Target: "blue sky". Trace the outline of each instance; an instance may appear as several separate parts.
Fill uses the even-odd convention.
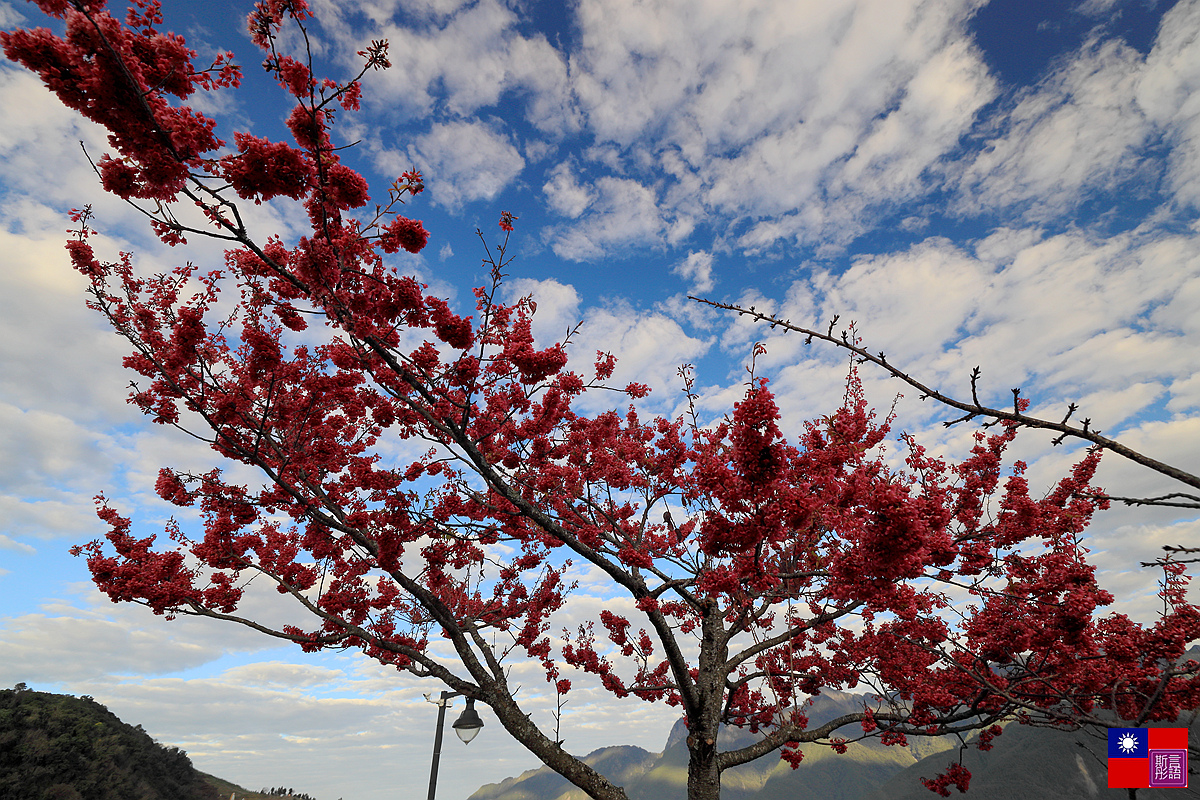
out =
[[[883,0],[634,2],[626,1],[377,0],[359,4],[314,3],[313,43],[327,73],[344,77],[369,39],[389,38],[393,69],[367,76],[363,111],[339,121],[347,156],[379,191],[412,164],[424,172],[428,189],[406,210],[432,233],[425,252],[395,260],[467,311],[471,287],[485,279],[476,227],[495,243],[501,210],[518,215],[508,296],[532,293],[539,302],[537,334],[548,341],[582,321],[573,352],[610,350],[622,358],[619,376],[653,386],[646,409],[673,415],[679,404],[678,364],[697,363],[705,413],[719,416],[737,397],[752,342],[766,341],[765,367],[790,426],[834,407],[845,368],[842,357],[689,302],[688,293],[770,309],[796,321],[856,320],[867,343],[936,385],[962,392],[971,366],[983,366],[985,395],[999,403],[1018,385],[1050,416],[1074,400],[1105,430],[1165,461],[1200,471],[1200,214],[1200,2]],[[323,799],[372,800],[425,784],[434,711],[420,696],[434,688],[337,653],[313,658],[227,627],[162,619],[100,598],[66,548],[101,533],[90,498],[102,489],[150,533],[171,513],[151,491],[158,466],[212,465],[205,449],[143,421],[127,403],[122,346],[83,305],[83,281],[69,270],[62,246],[68,208],[93,203],[104,251],[133,250],[147,271],[221,258],[211,243],[175,253],[156,246],[134,213],[100,193],[78,143],[98,157],[104,136],[60,106],[27,74],[0,63],[0,224],[0,652],[0,682],[95,696],[123,717],[190,752],[199,767],[254,787],[286,783]],[[248,74],[242,90],[202,102],[223,130],[281,137],[287,105],[270,86],[244,31],[245,3],[166,3],[166,22],[203,54],[232,48]],[[1149,620],[1155,575],[1134,568],[1163,545],[1197,541],[1200,526],[1192,516],[1116,509],[1094,523],[1090,543],[1121,610]],[[618,703],[584,684],[568,708],[566,739],[574,753],[621,742],[659,750],[673,719],[666,709]],[[492,723],[467,750],[449,740],[438,796],[453,798],[537,764]],[[949,456],[964,451],[970,430],[940,428],[938,411],[907,396],[898,404],[900,426]],[[1017,448],[1043,486],[1065,470],[1074,454],[1028,433]],[[1150,493],[1178,488],[1109,458],[1100,482],[1116,494]],[[252,210],[258,229],[294,238],[303,224],[296,209],[280,204]],[[564,625],[598,609],[605,586],[584,573]],[[43,24],[32,4],[0,2],[0,27]],[[868,373],[870,398],[886,407],[898,387]],[[533,714],[550,714],[532,671],[528,683]],[[287,614],[272,597],[261,597],[263,615]]]

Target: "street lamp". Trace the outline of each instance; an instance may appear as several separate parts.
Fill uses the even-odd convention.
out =
[[[444,725],[445,710],[449,700],[462,694],[456,692],[442,691],[438,700],[433,700],[429,694],[425,695],[426,699],[439,707],[428,793],[428,800],[434,800],[436,787]],[[466,708],[452,726],[456,734],[464,744],[470,744],[484,724],[474,706],[474,698],[467,698]]]

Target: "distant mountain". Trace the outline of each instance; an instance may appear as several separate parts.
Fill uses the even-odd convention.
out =
[[[218,800],[218,792],[197,772],[182,749],[159,745],[143,729],[124,723],[95,700],[26,690],[20,684],[16,689],[0,690],[0,800]]]
[[[507,779],[498,784],[488,784],[476,791],[468,800],[587,800],[587,795],[564,778],[547,767],[528,771],[517,777]],[[635,746],[614,746],[597,750],[584,757],[584,762],[618,785],[626,786],[640,778],[660,756]]]
[[[722,774],[722,800],[856,800],[864,790],[872,790],[897,773],[916,763],[919,758],[949,749],[952,743],[939,738],[915,742],[908,748],[884,746],[874,741],[852,746],[845,755],[837,755],[829,747],[812,744],[802,746],[805,757],[799,769],[793,770],[775,752]],[[681,719],[672,729],[663,752],[658,755],[633,746],[608,747],[590,754],[583,759],[612,782],[624,787],[631,800],[685,800],[687,773],[686,729]],[[549,768],[543,767],[480,789],[468,800],[585,800],[586,796]],[[857,710],[862,699],[848,693],[830,691],[818,696],[808,711],[811,726],[820,725],[837,716]],[[757,737],[738,729],[721,729],[717,744],[723,751],[751,744]]]
[[[803,745],[805,758],[795,771],[775,752],[722,774],[722,800],[940,800],[923,785],[920,778],[933,778],[958,758],[959,740],[948,737],[910,738],[908,747],[886,747],[875,741],[856,743],[842,756],[823,745]],[[980,752],[972,745],[962,753],[962,762],[973,774],[966,800],[1059,800],[1063,798],[1128,799],[1127,790],[1107,789],[1107,740],[1094,733],[1044,729],[1012,723],[995,739],[992,751]],[[673,728],[661,755],[630,746],[608,747],[588,755],[584,760],[626,791],[631,800],[685,800],[687,772],[686,730],[681,719]],[[546,766],[477,790],[468,800],[586,800],[586,796]],[[810,725],[817,726],[837,716],[860,708],[861,698],[847,693],[829,692],[818,697],[809,711]],[[1138,790],[1137,800],[1181,800],[1200,796],[1200,787],[1186,790]],[[735,749],[756,739],[742,730],[730,729],[721,731],[718,745],[723,750]]]
[[[1061,798],[1127,799],[1127,789],[1107,789],[1107,739],[1104,732],[1052,730],[1009,723],[991,751],[981,752],[972,747],[962,753],[962,763],[972,774],[967,800],[973,797],[989,800],[1057,800]],[[893,776],[876,791],[865,794],[860,800],[936,800],[936,796],[921,785],[920,778],[933,778],[953,760],[954,751],[925,759]],[[1137,800],[1183,800],[1200,796],[1200,788],[1179,789],[1138,789]],[[1143,727],[1185,727],[1186,721],[1175,723],[1151,723]],[[1191,739],[1200,734],[1200,727],[1193,725]]]

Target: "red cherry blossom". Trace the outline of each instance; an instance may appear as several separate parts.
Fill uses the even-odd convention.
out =
[[[428,235],[421,222],[398,216],[380,230],[380,246],[386,253],[395,253],[401,248],[413,253],[418,253],[427,245]]]
[[[595,798],[622,800],[624,793],[563,748],[523,711],[506,667],[517,658],[537,663],[556,697],[573,690],[567,667],[591,674],[612,694],[678,706],[688,724],[690,800],[716,799],[722,772],[773,751],[803,769],[800,745],[816,741],[841,752],[864,735],[901,747],[912,737],[981,732],[978,746],[987,749],[1003,720],[1070,726],[1170,720],[1200,704],[1199,664],[1181,658],[1200,633],[1200,610],[1187,603],[1184,565],[1163,562],[1162,616],[1149,627],[1103,610],[1114,598],[1097,584],[1082,535],[1105,502],[1092,482],[1101,455],[1090,451],[1046,494],[1031,486],[1023,464],[1005,461],[1017,423],[979,434],[969,455],[957,463],[931,457],[912,437],[901,437],[904,459],[889,458],[893,420],[875,417],[854,370],[834,411],[787,432],[768,380],[755,374],[726,416],[703,421],[691,368],[680,369],[689,414],[645,419],[636,405],[586,413],[580,399],[615,387],[635,401],[650,391],[644,384],[610,387],[617,359],[600,351],[586,375],[569,370],[570,340],[539,348],[533,336],[534,301],[499,302],[505,243],[469,317],[395,269],[380,253],[419,252],[429,240],[422,222],[397,215],[397,205],[423,191],[420,172],[406,171],[370,217],[367,182],[332,148],[333,104],[354,109],[366,71],[388,66],[384,43],[371,43],[359,74],[342,83],[313,77],[311,65],[276,52],[282,25],[307,36],[304,0],[261,0],[249,17],[250,32],[294,108],[286,121],[295,145],[236,132],[236,151],[216,158],[215,123],[186,104],[195,91],[222,91],[238,81],[227,55],[205,68],[181,37],[157,32],[162,16],[154,2],[137,3],[123,25],[97,0],[41,0],[42,11],[65,21],[64,37],[39,28],[0,34],[6,55],[37,73],[62,102],[109,129],[113,153],[96,160],[104,187],[124,199],[154,199],[151,226],[169,244],[184,245],[188,236],[218,236],[230,244],[220,268],[183,265],[167,275],[141,276],[128,253],[106,263],[92,249],[90,210],[75,212],[69,259],[90,282],[90,303],[130,345],[125,364],[139,376],[128,399],[158,424],[190,425],[221,457],[258,470],[261,486],[241,486],[216,469],[200,476],[164,467],[154,486],[161,499],[200,513],[193,530],[168,523],[165,538],[134,535],[132,522],[98,496],[106,537],[80,546],[97,585],[115,601],[142,603],[158,614],[209,616],[267,630],[308,652],[345,647],[488,704],[526,748]],[[303,207],[312,229],[290,243],[246,229],[237,203],[287,200]],[[242,608],[242,588],[252,575],[268,581],[312,617],[306,627],[271,627]],[[618,597],[585,623],[562,629],[576,563],[604,574]],[[866,689],[859,709],[814,727],[803,712],[807,698],[828,689]],[[924,785],[943,795],[969,787],[969,772],[956,763]],[[755,744],[725,752],[716,745],[722,723],[760,734]],[[326,323],[332,335],[320,345],[293,344],[284,330],[305,330],[309,318]],[[187,227],[171,209],[182,202],[199,208],[209,227]],[[396,442],[423,442],[424,455],[396,461]],[[509,235],[517,218],[504,211],[499,226]]]

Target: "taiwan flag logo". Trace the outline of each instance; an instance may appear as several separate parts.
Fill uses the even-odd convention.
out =
[[[1186,788],[1188,784],[1188,728],[1113,728],[1108,730],[1108,788]]]

